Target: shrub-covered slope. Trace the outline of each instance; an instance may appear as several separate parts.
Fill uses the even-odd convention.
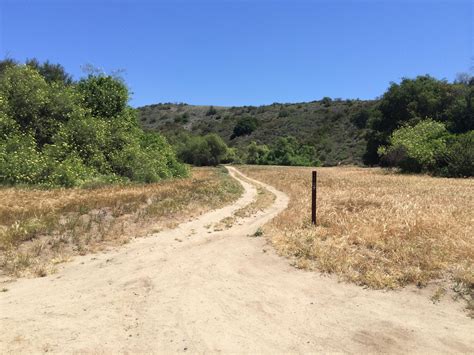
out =
[[[326,165],[334,165],[340,163],[361,163],[366,146],[365,135],[365,113],[375,105],[376,101],[346,100],[333,100],[326,98],[322,100],[306,103],[284,104],[275,103],[271,105],[256,107],[251,106],[233,107],[195,106],[183,104],[159,104],[146,106],[138,108],[141,126],[146,130],[157,130],[169,136],[184,130],[201,135],[209,133],[216,133],[220,136],[232,147],[244,147],[253,141],[262,144],[272,145],[278,137],[294,136],[300,144],[314,146],[316,150],[316,158]]]

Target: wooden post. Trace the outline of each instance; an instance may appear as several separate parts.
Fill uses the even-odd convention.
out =
[[[315,225],[316,225],[316,197],[317,175],[317,171],[313,171],[312,174],[312,224]]]

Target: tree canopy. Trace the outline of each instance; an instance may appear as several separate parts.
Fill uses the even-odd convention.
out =
[[[24,65],[11,61],[0,63],[0,184],[41,184],[49,186],[78,186],[99,181],[122,181],[153,182],[165,178],[186,175],[187,170],[176,158],[173,150],[164,137],[156,133],[146,133],[138,126],[135,110],[128,106],[128,89],[121,80],[104,74],[88,76],[76,82],[58,65],[30,60]]]

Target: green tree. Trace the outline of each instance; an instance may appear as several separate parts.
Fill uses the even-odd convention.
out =
[[[77,115],[81,115],[81,110],[78,104],[79,100],[73,88],[66,88],[58,86],[56,83],[48,84],[42,76],[34,69],[30,67],[17,65],[7,67],[0,76],[0,92],[3,98],[6,102],[5,109],[6,114],[13,119],[20,125],[21,129],[32,133],[39,146],[52,142],[53,135],[60,129],[61,125],[72,117]]]
[[[66,84],[63,79],[68,76],[61,75],[61,67],[30,61],[28,65],[21,65],[14,62],[3,63],[0,73],[0,183],[9,184],[42,184],[50,186],[78,186],[95,181],[124,181],[153,182],[172,177],[184,176],[188,173],[186,167],[177,161],[175,153],[166,140],[158,134],[145,133],[138,127],[135,110],[128,106],[128,90],[123,82],[111,76],[91,75],[77,83]],[[54,72],[58,75],[59,80],[54,79]],[[46,70],[42,75],[38,70]]]
[[[117,79],[111,76],[103,75],[93,76],[95,75],[90,75],[85,79],[80,80],[78,84],[78,90],[83,96],[85,105],[90,111],[93,116],[105,119],[111,119],[122,113],[126,108],[129,97],[128,90],[124,83]]]
[[[233,135],[232,133],[231,139],[241,136],[245,135],[249,135],[254,131],[256,130],[258,124],[257,120],[253,117],[245,117],[241,119],[237,122],[237,123],[233,130]]]
[[[35,58],[26,61],[26,65],[34,69],[49,83],[55,82],[57,83],[61,83],[65,85],[72,85],[73,81],[72,77],[67,73],[62,65],[58,64],[53,64],[48,61],[41,63]]]
[[[247,152],[247,156],[246,161],[249,164],[266,164],[267,160],[267,157],[270,150],[267,145],[259,145],[254,141],[252,141],[246,148]]]
[[[437,164],[435,172],[440,175],[450,177],[469,177],[474,176],[474,130],[469,131],[469,132],[457,135],[452,135],[448,138],[446,143],[447,145],[446,149],[441,152],[437,156]]]
[[[446,150],[446,142],[449,135],[444,124],[428,119],[420,122],[414,126],[404,126],[394,131],[389,140],[389,146],[383,146],[378,149],[380,155],[386,161],[388,165],[394,165],[399,167],[404,171],[418,172],[425,171],[423,172],[435,171],[437,156],[444,154]],[[397,159],[390,159],[395,156]]]
[[[369,131],[367,138],[367,147],[364,162],[368,164],[378,164],[378,157],[376,153],[379,146],[387,144],[390,136],[393,131],[406,124],[413,125],[429,117],[436,121],[444,123],[449,131],[453,133],[460,133],[468,131],[474,128],[473,102],[472,104],[473,90],[473,81],[451,84],[444,80],[438,80],[428,75],[410,79],[406,78],[402,80],[400,84],[392,83],[380,100],[378,109],[380,113],[375,115],[368,120]]]
[[[279,137],[271,147],[266,157],[266,163],[274,165],[303,166],[316,166],[320,164],[316,156],[315,148],[313,146],[303,145],[297,141],[295,137],[289,136],[287,137]]]
[[[224,162],[229,162],[229,159],[232,153],[219,135],[215,134],[209,134],[202,136],[196,136],[183,132],[174,139],[176,149],[181,160],[189,164],[197,166],[215,166]]]

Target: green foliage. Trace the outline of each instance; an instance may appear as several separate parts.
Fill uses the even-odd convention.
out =
[[[266,164],[277,165],[300,166],[317,166],[321,164],[316,158],[316,153],[314,147],[307,145],[301,145],[294,137],[288,136],[290,137],[279,137],[271,147],[266,159]]]
[[[98,76],[89,75],[86,79],[80,80],[77,87],[79,91],[83,96],[85,105],[91,112],[92,116],[107,119],[113,118],[122,113],[127,108],[128,94],[128,90],[124,83],[117,79],[111,76],[98,75]]]
[[[437,156],[437,161],[436,172],[438,175],[450,177],[467,177],[474,176],[474,129],[466,133],[457,135],[452,135],[448,138],[446,143],[447,145],[446,149]]]
[[[411,172],[426,172],[449,177],[465,177],[474,175],[474,130],[463,134],[450,134],[443,123],[437,122],[429,119],[422,121],[414,126],[405,126],[393,132],[390,138],[390,145],[379,147],[379,153],[382,159],[382,163],[391,166],[398,166],[402,171]]]
[[[328,107],[321,106],[320,101],[294,104],[278,104],[256,107],[220,107],[216,116],[206,116],[209,106],[182,106],[170,104],[159,104],[146,106],[138,109],[140,116],[141,125],[148,130],[154,130],[164,133],[169,139],[185,129],[196,135],[205,135],[211,133],[216,133],[232,148],[237,150],[237,161],[246,161],[247,147],[253,140],[269,147],[280,137],[294,136],[300,144],[312,146],[316,151],[316,156],[320,158],[325,165],[335,165],[340,163],[360,164],[366,143],[364,134],[367,128],[359,128],[350,119],[361,110],[365,110],[372,114],[372,108],[377,102],[356,100],[348,101],[335,101],[330,102]],[[184,112],[188,114],[190,124],[183,123],[180,117]],[[159,120],[165,111],[169,120]],[[250,124],[244,124],[250,118]],[[217,120],[220,115],[223,119]],[[283,110],[285,114],[279,114]]]
[[[304,166],[319,166],[320,162],[316,157],[316,153],[314,147],[307,145],[301,145],[296,138],[290,136],[288,137],[281,137],[276,140],[276,142],[269,147],[266,145],[259,145],[253,141],[246,147],[246,163],[250,164],[271,165]]]
[[[351,117],[351,122],[356,126],[362,129],[366,127],[367,123],[371,116],[371,114],[369,110],[365,109],[362,110],[357,112],[352,116]]]
[[[367,136],[367,148],[364,159],[365,164],[378,164],[378,157],[376,153],[379,146],[387,144],[393,131],[406,124],[413,125],[429,117],[435,121],[442,122],[451,133],[463,133],[474,129],[474,113],[473,108],[474,86],[474,80],[465,80],[461,82],[449,83],[443,80],[439,80],[428,76],[419,76],[414,79],[403,79],[400,84],[392,83],[386,93],[382,96],[377,111],[373,111],[367,121],[370,129]]]
[[[188,133],[180,133],[175,139],[175,145],[179,158],[186,163],[198,166],[215,166],[222,163],[228,162],[235,157],[235,151],[230,150],[222,139],[216,134],[209,134],[202,136],[195,136]]]
[[[37,149],[35,139],[31,134],[25,133],[18,133],[14,134],[9,134],[7,137],[3,136],[0,140],[0,181],[9,184],[32,184],[44,181],[45,177],[44,175],[47,167],[47,163],[45,158]]]
[[[379,155],[389,157],[395,152],[406,151],[406,156],[394,163],[405,171],[433,171],[436,165],[436,157],[446,150],[446,141],[448,134],[444,124],[429,119],[422,121],[414,126],[406,126],[394,131],[389,140],[390,144],[389,147],[379,147]]]
[[[379,163],[380,156],[377,152],[380,146],[387,146],[393,131],[405,125],[413,126],[428,117],[445,125],[448,132],[456,134],[468,132],[474,128],[473,98],[474,94],[474,79],[466,74],[462,79],[452,83],[438,80],[429,76],[422,76],[412,79],[404,79],[399,83],[393,83],[379,100],[347,100],[324,98],[318,101],[293,104],[275,104],[257,107],[239,107],[219,108],[219,113],[224,119],[216,121],[215,116],[206,116],[209,106],[187,106],[181,110],[178,105],[167,104],[146,106],[139,109],[140,115],[147,118],[142,125],[148,129],[160,131],[167,135],[173,135],[183,129],[184,124],[175,118],[184,112],[188,113],[192,124],[188,124],[185,128],[194,134],[201,135],[216,133],[226,141],[229,146],[238,150],[244,161],[248,153],[247,148],[253,140],[269,148],[281,137],[293,136],[301,144],[313,147],[318,158],[327,166],[342,164],[361,164],[374,165]],[[397,159],[407,153],[402,148],[392,151],[391,155]],[[160,121],[165,106],[169,120]],[[246,124],[250,116],[257,125]],[[157,118],[156,122],[152,123],[152,118]],[[250,156],[250,161],[256,160]]]
[[[284,109],[281,109],[279,112],[278,116],[279,118],[288,117],[289,115],[289,114],[288,110]]]
[[[74,93],[73,88],[65,88],[61,85],[57,83],[48,84],[42,76],[35,70],[27,66],[10,66],[3,71],[0,77],[0,92],[5,104],[4,113],[18,123],[23,131],[28,131],[33,135],[39,146],[50,143],[53,135],[59,130],[61,123],[67,121],[75,112],[80,114],[80,109],[77,104],[78,95]]]
[[[246,162],[249,164],[256,164],[258,165],[267,163],[267,158],[270,151],[270,149],[265,145],[259,145],[254,141],[252,141],[246,148]]]
[[[249,135],[254,131],[256,130],[258,124],[257,120],[253,117],[244,117],[238,121],[233,130],[233,133],[231,139],[237,137],[245,135]]]
[[[128,89],[119,79],[103,75],[91,75],[77,83],[70,82],[62,67],[48,63],[40,64],[36,61],[30,61],[27,66],[3,61],[0,72],[0,184],[37,184],[68,187],[89,185],[104,182],[128,181],[153,182],[168,178],[187,175],[187,168],[177,161],[175,154],[165,138],[156,133],[145,133],[138,127],[135,110],[128,106]]]
[[[323,97],[321,100],[321,104],[326,107],[329,107],[331,105],[332,101],[333,100],[329,97]]]
[[[72,77],[67,73],[62,65],[58,64],[53,64],[48,61],[41,63],[35,58],[26,61],[26,65],[34,69],[49,83],[55,82],[64,84],[65,85],[71,85],[73,82]]]

